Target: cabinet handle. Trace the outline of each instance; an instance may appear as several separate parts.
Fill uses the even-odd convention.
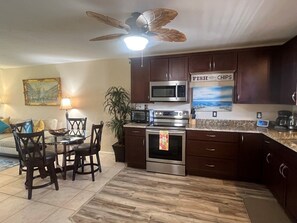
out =
[[[217,136],[215,135],[211,135],[207,134],[206,136],[211,138],[215,138]]]
[[[143,147],[145,144],[145,140],[143,138]]]
[[[211,151],[211,152],[215,151],[215,148],[206,148],[207,151]]]
[[[211,70],[212,66],[211,60],[209,63],[209,70]]]
[[[210,168],[214,168],[216,166],[213,164],[206,164],[205,166]]]
[[[296,101],[296,93],[295,91],[292,95],[292,99],[295,103]]]
[[[287,168],[288,170],[288,167],[284,164],[283,168],[282,169],[281,173],[284,178],[286,178],[286,176],[284,172]]]
[[[265,140],[264,142],[267,144],[270,144],[270,141]]]
[[[266,157],[266,162],[269,163],[270,163],[269,158],[271,155],[271,153],[268,153]]]
[[[237,99],[239,102],[240,98],[240,94],[237,94]]]
[[[150,96],[148,96],[148,101],[150,98]]]
[[[241,142],[244,142],[244,137],[245,136],[241,135]]]
[[[171,79],[172,75],[170,73],[169,75],[169,79]]]
[[[282,163],[279,168],[279,172],[283,177],[282,169],[284,165],[284,163]]]
[[[165,77],[168,78],[168,74],[166,73],[165,72]]]
[[[140,133],[140,131],[136,130],[131,131],[134,133]]]
[[[215,69],[216,65],[215,60],[213,63],[213,69]]]

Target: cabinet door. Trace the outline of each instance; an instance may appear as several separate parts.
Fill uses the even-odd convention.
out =
[[[134,103],[148,103],[149,101],[149,91],[150,71],[150,60],[147,58],[143,58],[143,62],[141,58],[134,58],[132,59],[131,60],[131,102]]]
[[[282,74],[281,87],[281,98],[280,102],[283,104],[295,104],[297,103],[293,101],[292,96],[296,91],[297,77],[297,66],[296,68],[297,60],[297,37],[296,39],[284,45],[282,53],[282,69],[281,76]]]
[[[284,163],[279,153],[276,152],[276,151],[280,152],[282,149],[282,145],[272,140],[265,140],[266,145],[265,146],[264,151],[266,151],[264,155],[267,155],[263,158],[265,158],[264,163],[264,175],[265,183],[267,183],[267,186],[271,191],[280,204],[283,206],[285,205],[286,180],[282,174],[281,173],[281,168]]]
[[[238,70],[236,88],[236,92],[237,94],[235,99],[237,103],[246,103],[261,104],[270,103],[269,99],[270,97],[269,93],[270,89],[269,83],[270,83],[269,77],[270,71],[270,49],[265,49],[260,48],[258,49],[244,50],[238,52]]]
[[[212,69],[212,54],[200,53],[202,54],[198,54],[192,55],[189,57],[189,72],[200,72],[211,71]]]
[[[297,221],[297,170],[290,167],[288,168],[283,171],[285,176],[287,177],[287,185],[286,204],[286,208],[293,218]],[[297,168],[297,165],[296,166]]]
[[[153,81],[167,81],[169,78],[169,70],[168,63],[169,63],[168,58],[152,58],[150,62],[151,69],[150,76],[150,80]]]
[[[237,70],[237,53],[235,52],[223,52],[221,53],[217,53],[213,54],[212,69],[214,71],[224,71],[228,70],[233,71]]]
[[[145,169],[146,167],[146,160],[145,139],[145,131],[144,129],[134,128],[126,128],[125,131],[125,159],[129,167],[140,168]]]
[[[239,149],[239,179],[246,181],[250,181],[259,183],[262,179],[262,135],[258,134],[241,133],[241,141]]]
[[[169,80],[183,81],[187,81],[188,79],[188,58],[186,57],[178,57],[176,58],[170,58],[169,61]]]

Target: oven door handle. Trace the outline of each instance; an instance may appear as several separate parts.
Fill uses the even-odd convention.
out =
[[[160,134],[160,131],[168,131],[169,136],[170,135],[179,134],[184,134],[185,132],[186,131],[176,130],[168,130],[164,129],[160,130],[148,130],[147,128],[146,133],[151,134]]]

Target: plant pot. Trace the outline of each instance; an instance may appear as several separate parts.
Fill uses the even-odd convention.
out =
[[[122,145],[117,142],[118,143],[113,144],[112,146],[114,151],[115,157],[115,161],[118,162],[125,162],[125,145]]]

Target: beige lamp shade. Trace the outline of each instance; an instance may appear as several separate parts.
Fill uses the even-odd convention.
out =
[[[70,98],[62,98],[61,100],[60,109],[63,110],[68,110],[72,108],[71,102]]]

